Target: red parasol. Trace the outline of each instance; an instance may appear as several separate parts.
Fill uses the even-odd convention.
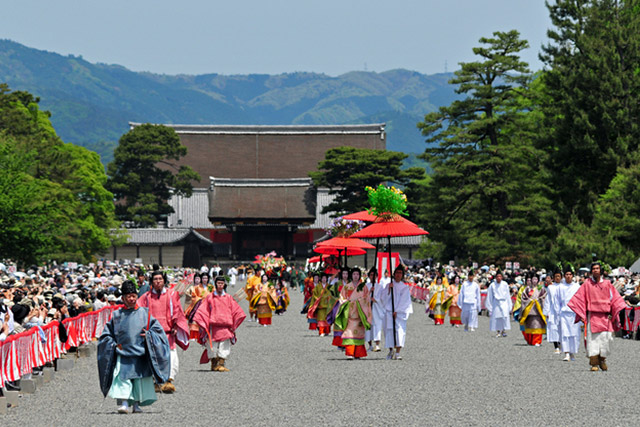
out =
[[[321,261],[321,256],[315,256],[308,259],[309,264],[310,263],[316,263]]]
[[[336,255],[345,255],[344,264],[346,268],[347,264],[346,259],[347,256],[360,255],[366,254],[366,249],[373,249],[374,246],[359,239],[348,237],[332,237],[334,238],[318,243],[314,249],[316,252],[320,253]]]
[[[333,238],[320,242],[315,247],[324,247],[347,248],[372,249],[375,247],[368,243],[356,238],[348,237],[333,237]]]
[[[361,211],[349,214],[342,216],[343,219],[352,220],[364,221],[369,222],[373,222],[377,218],[376,215],[370,214],[368,211],[364,210],[366,211]]]
[[[373,214],[372,214],[365,210],[342,216],[343,219],[352,220],[356,220],[368,222],[375,222],[379,217]],[[413,225],[417,227],[416,224],[398,215],[398,221],[408,223]]]
[[[398,220],[394,219],[387,221],[383,219],[379,218],[376,221],[359,231],[351,235],[356,238],[374,238],[412,236],[429,234],[427,231],[423,230],[413,223],[406,220]]]
[[[420,228],[413,223],[403,218],[399,215],[385,215],[377,217],[373,223],[352,235],[355,238],[380,238],[387,237],[388,241],[389,265],[389,274],[392,275],[391,254],[391,237],[412,236],[429,234],[428,232]],[[390,288],[392,311],[395,312],[394,292]],[[395,322],[395,317],[393,317],[394,343],[394,347],[397,347],[397,340],[395,331],[396,327]],[[393,282],[393,277],[391,277],[391,285]]]
[[[366,253],[366,249],[356,248],[345,248],[324,246],[320,246],[316,245],[314,248],[314,252],[326,255],[332,255],[341,256],[345,254],[345,250],[347,256],[362,255]]]

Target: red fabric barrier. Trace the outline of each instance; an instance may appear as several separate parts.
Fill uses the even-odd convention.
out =
[[[412,298],[422,301],[426,301],[428,298],[429,292],[428,288],[424,288],[416,285],[414,284],[408,284],[410,288],[410,294]]]
[[[640,327],[640,307],[627,307],[624,311],[623,329],[627,331],[634,332]],[[633,310],[634,315],[632,321],[630,315]]]
[[[41,366],[56,359],[71,347],[76,347],[91,341],[95,338],[99,337],[113,312],[122,306],[108,306],[98,311],[85,313],[73,318],[64,319],[63,324],[67,328],[68,338],[67,342],[63,347],[59,335],[59,321],[54,321],[41,327],[34,327],[26,331],[10,336],[0,343],[0,387],[3,387],[6,381],[16,381],[25,375],[33,372],[33,368]]]

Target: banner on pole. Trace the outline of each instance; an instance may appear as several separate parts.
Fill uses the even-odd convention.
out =
[[[376,262],[376,268],[378,272],[378,277],[382,278],[386,277],[385,274],[388,268],[389,262],[389,256],[388,252],[379,252]],[[398,252],[391,252],[391,258],[392,270],[390,273],[390,277],[393,271],[399,264],[400,257]]]

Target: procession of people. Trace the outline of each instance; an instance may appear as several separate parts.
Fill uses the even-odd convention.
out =
[[[286,315],[293,290],[301,293],[304,328],[320,337],[332,337],[325,342],[349,360],[363,359],[387,347],[387,360],[402,360],[407,342],[407,321],[414,312],[415,299],[412,292],[420,286],[428,292],[422,302],[434,325],[443,326],[447,315],[451,326],[462,326],[461,333],[478,332],[478,317],[484,309],[489,317],[488,328],[498,339],[507,336],[513,320],[519,322],[525,343],[542,348],[545,335],[554,353],[563,355],[562,361],[575,361],[583,339],[591,371],[607,371],[613,333],[621,327],[621,314],[630,303],[619,287],[606,278],[602,262],[593,262],[587,274],[577,275],[569,263],[550,272],[531,269],[521,272],[440,266],[432,269],[411,269],[398,264],[389,275],[388,266],[367,271],[357,267],[336,269],[334,265],[307,271],[299,286],[293,287],[287,265],[249,268],[235,294],[227,292],[232,280],[222,275],[211,277],[209,271],[184,269],[170,273],[155,265],[151,273],[143,273],[139,267],[119,268],[93,268],[72,274],[67,270],[39,271],[21,279],[2,277],[12,286],[3,289],[2,329],[4,338],[14,332],[10,329],[47,322],[34,311],[25,322],[22,307],[31,302],[61,300],[72,303],[70,308],[65,304],[56,312],[64,316],[121,303],[123,308],[114,312],[99,341],[99,373],[103,394],[116,399],[118,413],[140,412],[157,399],[156,393],[176,393],[175,380],[180,368],[179,353],[194,344],[202,347],[201,364],[208,364],[213,372],[230,372],[228,362],[240,328],[248,314],[261,327],[273,325],[273,315]],[[244,310],[240,304],[246,300],[248,305]]]

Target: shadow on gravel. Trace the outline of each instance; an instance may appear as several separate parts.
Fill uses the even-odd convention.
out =
[[[143,406],[143,412],[134,414],[133,413],[123,414],[118,413],[115,409],[111,411],[107,410],[101,411],[96,411],[91,413],[94,415],[111,415],[115,417],[126,416],[131,416],[135,417],[147,415],[154,415],[161,414],[164,412],[162,411],[154,411],[147,409],[145,410]]]

